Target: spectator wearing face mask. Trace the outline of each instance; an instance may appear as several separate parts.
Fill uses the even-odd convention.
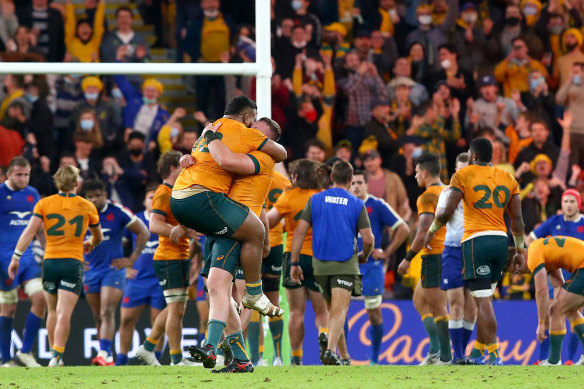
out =
[[[104,32],[105,6],[105,0],[100,0],[95,15],[95,17],[93,25],[88,19],[83,19],[76,21],[74,7],[71,0],[67,0],[66,11],[65,40],[67,51],[81,62],[99,62],[99,50]]]
[[[497,42],[503,56],[507,57],[513,51],[513,40],[521,36],[529,49],[529,55],[534,58],[541,59],[543,55],[543,45],[534,28],[526,25],[520,7],[514,4],[509,4],[505,9],[505,15],[504,26],[497,34]]]
[[[563,50],[566,54],[558,58],[554,71],[554,76],[559,79],[560,87],[566,84],[566,81],[571,78],[571,74],[574,63],[584,63],[584,53],[581,48],[584,40],[582,33],[578,28],[570,28],[563,33],[562,38],[562,46]]]
[[[310,4],[310,0],[291,0],[291,7],[294,13],[291,15],[291,19],[295,22],[296,25],[305,25],[308,40],[307,44],[312,47],[316,48],[320,47],[322,35],[322,28],[320,19],[314,14],[308,11]]]
[[[103,141],[98,121],[96,119],[95,115],[95,111],[89,108],[86,108],[82,110],[78,120],[77,121],[74,136],[79,135],[85,136],[92,144],[92,148],[96,150],[100,149],[103,145]]]
[[[172,150],[174,146],[183,132],[183,127],[179,120],[183,119],[186,115],[186,109],[178,107],[173,113],[170,117],[168,121],[163,125],[158,135],[157,140],[158,145],[160,154],[164,154],[168,151]]]
[[[582,118],[584,114],[584,62],[575,62],[571,69],[569,77],[561,86],[556,95],[556,104],[563,105],[577,118]],[[573,120],[570,130],[571,158],[571,163],[580,166],[584,166],[584,123],[580,120]]]

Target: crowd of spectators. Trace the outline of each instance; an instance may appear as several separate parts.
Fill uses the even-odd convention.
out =
[[[385,199],[409,224],[416,225],[416,197],[422,192],[416,185],[413,160],[425,150],[438,154],[442,163],[441,177],[446,184],[453,172],[455,157],[478,135],[493,140],[495,164],[515,175],[521,185],[526,232],[530,232],[547,218],[559,212],[562,191],[570,187],[584,190],[581,167],[584,163],[584,126],[579,119],[584,113],[584,68],[583,31],[584,1],[578,0],[505,0],[406,0],[272,0],[272,116],[283,129],[282,143],[289,149],[289,160],[305,157],[323,162],[334,155],[368,171],[370,193]],[[3,89],[0,93],[0,166],[6,166],[12,157],[23,154],[34,165],[31,182],[44,196],[55,192],[50,176],[60,165],[70,163],[80,167],[83,178],[99,177],[107,181],[111,198],[138,212],[141,208],[146,184],[159,179],[154,166],[159,153],[173,149],[188,152],[206,121],[221,117],[226,101],[239,94],[255,98],[255,78],[247,76],[187,76],[183,82],[195,97],[197,129],[182,125],[188,106],[169,112],[159,101],[166,87],[158,78],[71,74],[66,76],[3,75]],[[176,62],[255,62],[254,0],[139,0],[125,6],[116,2],[114,19],[107,17],[108,0],[85,0],[82,18],[71,0],[0,0],[0,59],[4,61],[93,62],[150,62],[152,48],[169,48]],[[135,29],[138,16],[153,27],[155,42],[149,46],[145,35]]]

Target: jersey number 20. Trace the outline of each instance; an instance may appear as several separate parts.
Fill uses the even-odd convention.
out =
[[[484,185],[477,185],[472,189],[476,192],[484,192],[482,198],[474,204],[474,207],[478,209],[491,209],[494,203],[497,208],[505,208],[510,198],[510,192],[508,188],[502,185],[496,186],[492,192],[488,186]],[[499,198],[500,193],[504,194],[504,199],[502,202]],[[492,194],[492,202],[490,202],[491,196]]]

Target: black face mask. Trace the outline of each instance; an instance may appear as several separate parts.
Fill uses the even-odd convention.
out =
[[[129,149],[130,156],[131,155],[136,157],[142,155],[143,153],[142,149]]]
[[[579,46],[578,45],[577,43],[572,43],[574,44],[566,44],[566,49],[570,52],[575,49],[575,48]]]
[[[515,26],[519,24],[520,23],[520,19],[517,17],[510,17],[505,19],[506,24],[510,26]]]

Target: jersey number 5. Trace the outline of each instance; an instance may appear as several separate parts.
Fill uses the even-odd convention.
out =
[[[484,185],[477,185],[472,189],[476,192],[484,192],[484,194],[479,201],[474,204],[475,209],[491,209],[494,203],[497,208],[505,208],[510,198],[510,192],[508,188],[502,185],[496,186],[492,192],[488,186]],[[500,193],[503,193],[505,197],[502,202],[499,198]],[[493,202],[488,201],[491,199],[491,193]]]
[[[49,214],[45,217],[49,220],[55,219],[58,221],[53,225],[47,229],[47,235],[52,236],[62,236],[66,234],[62,229],[66,222],[66,219],[62,215],[58,214]],[[67,224],[76,225],[75,237],[80,237],[82,233],[83,217],[81,214],[69,220]]]

